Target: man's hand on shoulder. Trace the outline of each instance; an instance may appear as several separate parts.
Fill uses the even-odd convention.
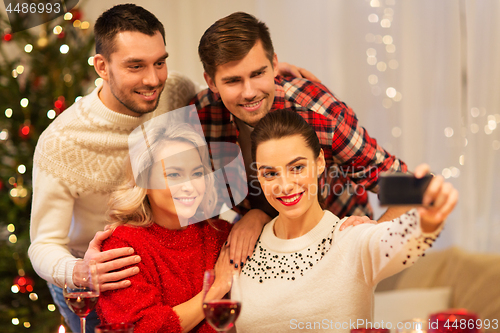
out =
[[[298,67],[294,65],[285,62],[281,62],[279,63],[278,64],[278,71],[279,75],[286,76],[293,76],[299,78],[304,78],[309,80],[315,82],[321,83],[321,80],[320,80],[313,74],[309,71],[303,68]]]
[[[133,255],[135,249],[128,247],[113,249],[101,252],[101,246],[103,241],[113,234],[111,229],[106,230],[97,232],[95,236],[90,243],[84,257],[85,260],[95,260],[97,264],[97,269],[99,276],[100,291],[105,291],[119,289],[128,287],[131,283],[127,278],[138,273],[140,269],[136,266],[123,269],[121,268],[134,265],[140,262],[141,258],[137,255]]]
[[[371,220],[369,217],[365,216],[351,216],[345,220],[340,227],[340,232],[350,226],[356,226],[362,224],[377,224],[377,221]]]

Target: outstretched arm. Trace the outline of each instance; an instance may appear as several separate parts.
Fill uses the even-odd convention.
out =
[[[390,221],[400,216],[411,209],[412,207],[405,206],[403,207],[397,206],[399,207],[389,207],[384,213],[378,220],[378,222],[381,222]]]
[[[421,220],[421,227],[423,232],[434,232],[445,220],[454,208],[458,200],[458,191],[449,183],[445,182],[442,176],[438,175],[432,179],[424,194],[423,201],[423,207],[419,207],[418,210]],[[429,165],[423,164],[416,168],[415,175],[419,179],[430,172]]]
[[[358,246],[350,247],[351,251],[346,250],[346,255],[352,258],[354,265],[361,265],[368,283],[376,283],[389,276],[396,273],[409,266],[429,248],[439,235],[443,223],[454,207],[458,199],[458,193],[449,183],[445,183],[442,177],[438,176],[433,178],[424,195],[423,206],[413,209],[390,222],[380,223],[372,228],[366,227],[357,227],[348,231],[351,235],[345,234],[349,239],[346,243],[358,242]],[[415,176],[422,177],[429,172],[428,165],[421,165],[416,168]],[[337,237],[343,237],[342,232],[339,232]]]

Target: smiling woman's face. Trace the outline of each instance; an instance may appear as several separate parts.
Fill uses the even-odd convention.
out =
[[[203,199],[205,191],[205,181],[203,165],[198,151],[192,144],[181,141],[166,141],[164,144],[165,147],[162,155],[163,159],[152,167],[151,173],[155,182],[162,181],[162,186],[155,184],[151,187],[156,189],[149,189],[147,193],[151,207],[155,223],[171,229],[176,229],[182,226],[186,226],[188,219],[194,216]]]
[[[315,209],[319,206],[317,195],[318,177],[323,171],[325,167],[325,161],[322,152],[316,159],[312,150],[301,135],[295,135],[266,141],[258,145],[256,152],[256,164],[258,171],[258,178],[266,198],[271,205],[279,212],[281,216],[290,219],[296,219],[305,218],[311,209]]]

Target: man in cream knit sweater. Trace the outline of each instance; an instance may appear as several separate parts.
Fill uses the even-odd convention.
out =
[[[108,198],[113,187],[121,182],[124,162],[128,152],[128,136],[132,130],[145,121],[162,112],[185,106],[196,91],[193,82],[179,75],[171,75],[166,85],[167,74],[164,28],[154,15],[142,8],[131,4],[115,6],[101,15],[95,24],[96,54],[94,61],[95,70],[103,80],[103,84],[74,104],[58,117],[42,134],[35,150],[33,174],[33,197],[31,221],[31,243],[29,255],[36,272],[48,282],[57,306],[70,324],[73,332],[79,331],[78,318],[67,307],[62,296],[65,264],[76,257],[97,260],[101,291],[127,287],[130,283],[126,278],[139,272],[135,264],[141,260],[130,247],[100,252],[100,243],[110,235],[110,231],[95,233],[105,227]],[[87,329],[92,332],[97,319],[90,316]]]

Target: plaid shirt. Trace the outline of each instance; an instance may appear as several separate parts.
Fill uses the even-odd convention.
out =
[[[324,85],[299,78],[286,78],[278,76],[275,79],[275,97],[270,112],[281,109],[293,110],[298,113],[315,129],[325,156],[326,164],[326,171],[321,181],[321,192],[324,199],[323,207],[331,211],[340,218],[351,215],[366,215],[372,217],[373,212],[368,200],[366,189],[377,193],[378,189],[377,183],[379,173],[390,170],[407,172],[406,164],[390,154],[377,144],[376,140],[370,137],[365,129],[359,125],[355,113],[344,103],[338,100]],[[189,103],[195,104],[198,114],[207,142],[222,141],[236,143],[238,135],[238,131],[232,115],[222,102],[219,96],[207,89],[202,91]]]

